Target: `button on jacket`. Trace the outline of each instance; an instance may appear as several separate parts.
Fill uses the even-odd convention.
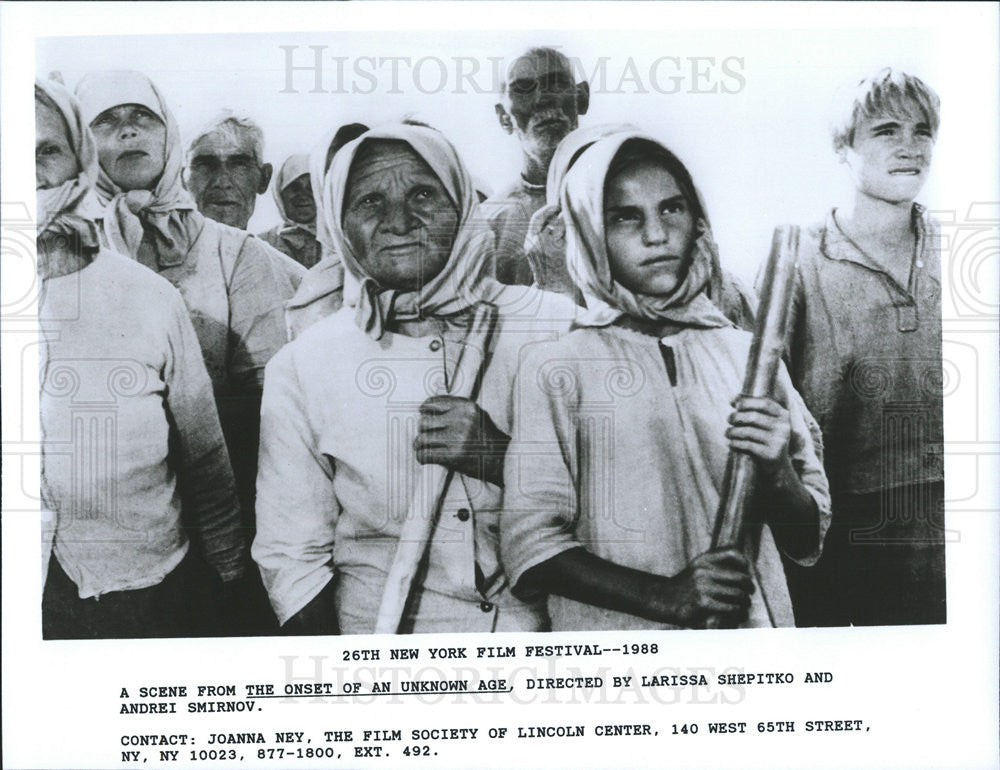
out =
[[[268,363],[262,409],[261,448],[257,490],[258,533],[252,549],[280,623],[302,609],[336,574],[338,618],[343,633],[372,633],[388,570],[421,476],[413,448],[421,403],[432,395],[443,392],[465,329],[449,323],[441,334],[413,338],[387,331],[378,341],[358,330],[352,308],[346,308],[312,325]],[[489,483],[455,473],[446,492],[432,543],[417,614],[409,619],[416,632],[539,630],[546,623],[541,605],[525,605],[512,596],[499,559],[499,512],[503,490]],[[527,287],[508,287],[497,299],[501,326],[477,401],[499,428],[509,434],[513,376],[521,356],[540,340],[553,339],[568,327],[575,310],[568,300]]]

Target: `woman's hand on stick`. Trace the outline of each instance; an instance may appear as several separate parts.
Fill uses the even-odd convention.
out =
[[[421,406],[418,432],[414,442],[416,457],[421,464],[436,463],[461,474],[493,483],[499,486],[503,486],[503,461],[510,438],[497,427],[485,411],[470,399],[446,395],[429,397]]]

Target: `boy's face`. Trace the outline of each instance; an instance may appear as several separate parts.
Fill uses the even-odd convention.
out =
[[[913,201],[925,183],[930,167],[934,145],[934,138],[929,124],[923,114],[916,110],[907,116],[882,116],[874,118],[863,118],[857,123],[853,145],[840,150],[841,159],[849,168],[858,191],[872,198],[892,203],[905,203]]]
[[[695,219],[689,203],[672,174],[656,161],[643,161],[630,166],[606,182],[604,201],[606,245],[612,274],[616,281],[633,292],[652,295],[667,295],[675,289],[684,271],[695,234]]]

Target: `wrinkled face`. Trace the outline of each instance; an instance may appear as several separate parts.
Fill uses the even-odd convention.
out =
[[[280,193],[285,212],[292,221],[302,224],[312,223],[316,217],[316,209],[311,186],[311,174],[303,174],[284,187]]]
[[[35,100],[36,139],[36,189],[48,189],[57,187],[77,176],[79,172],[78,163],[69,138],[68,129],[62,116],[59,112],[43,102]]]
[[[913,114],[904,117],[890,116],[860,119],[856,127],[853,145],[842,149],[840,155],[850,170],[857,190],[872,198],[892,203],[908,203],[914,200],[922,188],[929,172],[935,141],[929,124],[921,113],[914,107]]]
[[[160,118],[144,106],[132,104],[124,104],[106,110],[98,115],[90,124],[97,145],[100,165],[111,179],[124,190],[153,189],[163,172],[165,163],[166,127]]]
[[[417,290],[439,273],[447,263],[458,228],[459,212],[439,179],[425,162],[406,143],[393,141],[373,141],[365,144],[352,164],[346,189],[343,216],[345,234],[361,266],[383,287],[405,290]]]
[[[653,160],[644,160],[630,165],[606,182],[604,200],[606,244],[612,274],[616,281],[633,292],[654,295],[667,295],[674,289],[684,273],[695,234],[695,216],[677,181],[663,165]]]
[[[543,52],[525,55],[516,60],[508,75],[507,88],[498,111],[503,122],[503,110],[509,117],[512,130],[528,155],[541,161],[547,166],[558,144],[568,133],[577,128],[579,114],[586,111],[585,100],[580,94],[581,86],[575,85],[572,71],[564,60]]]
[[[191,147],[185,182],[202,214],[216,221],[245,230],[254,211],[257,196],[265,191],[270,178],[270,167],[259,163],[252,139],[244,134],[217,131],[203,136]]]

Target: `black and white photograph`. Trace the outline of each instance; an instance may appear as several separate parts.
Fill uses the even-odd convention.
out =
[[[668,760],[691,767],[989,767],[997,760],[998,346],[1000,227],[997,7],[986,4],[696,3],[235,3],[5,4],[3,12],[4,740],[9,767],[510,767],[658,767]],[[35,156],[26,156],[33,110]]]

